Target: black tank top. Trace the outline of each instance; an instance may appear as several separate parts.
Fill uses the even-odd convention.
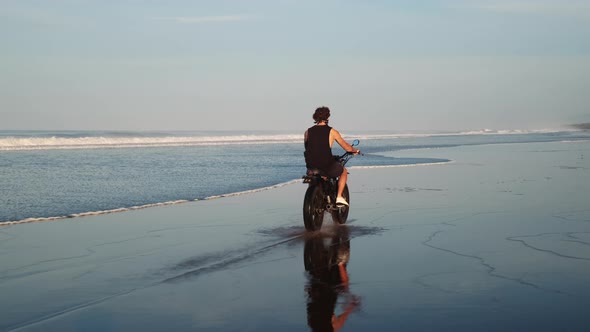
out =
[[[321,170],[327,170],[334,161],[331,148],[329,142],[329,136],[332,128],[327,125],[317,125],[308,129],[307,134],[307,140],[305,143],[305,152],[304,154],[307,168],[317,168]]]

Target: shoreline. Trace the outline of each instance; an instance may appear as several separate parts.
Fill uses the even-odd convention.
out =
[[[59,216],[32,218],[27,218],[20,220],[0,221],[0,229],[4,226],[8,226],[29,223],[44,222],[75,218],[79,218],[132,211],[157,207],[175,205],[192,202],[196,202],[229,197],[245,195],[278,188],[289,185],[302,182],[301,178],[292,180],[265,187],[258,188],[224,194],[209,196],[201,199],[179,200],[147,204],[143,205],[128,207],[117,208],[109,210],[97,211],[92,211]],[[421,163],[413,164],[391,165],[359,166],[353,166],[347,168],[351,169],[391,168],[400,167],[434,166],[436,165],[450,163],[453,161],[449,161],[445,162]]]

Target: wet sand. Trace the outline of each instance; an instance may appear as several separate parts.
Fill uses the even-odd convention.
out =
[[[300,210],[306,185],[294,184],[253,194],[106,215],[0,227],[0,331],[122,331],[126,330],[265,331],[327,331],[334,323],[343,325],[341,331],[587,331],[590,302],[590,142],[492,145],[402,152],[392,156],[447,158],[453,163],[425,166],[350,170],[351,210],[347,226],[334,226],[328,216],[321,232],[305,233]]]

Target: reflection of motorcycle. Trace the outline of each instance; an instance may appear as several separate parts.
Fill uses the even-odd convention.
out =
[[[307,310],[308,324],[312,331],[337,331],[344,323],[350,314],[360,303],[357,297],[351,294],[348,287],[348,275],[346,269],[350,253],[350,241],[348,228],[344,225],[335,228],[335,234],[330,235],[320,234],[306,240],[304,252],[304,262],[305,268],[308,273],[308,282],[306,289],[308,296]],[[336,308],[339,296],[341,297],[343,309],[341,315],[336,315]]]

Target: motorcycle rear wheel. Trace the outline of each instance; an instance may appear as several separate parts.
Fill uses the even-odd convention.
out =
[[[305,228],[309,231],[315,231],[320,229],[322,225],[325,211],[324,191],[320,184],[310,184],[305,194],[303,206],[303,213]]]

